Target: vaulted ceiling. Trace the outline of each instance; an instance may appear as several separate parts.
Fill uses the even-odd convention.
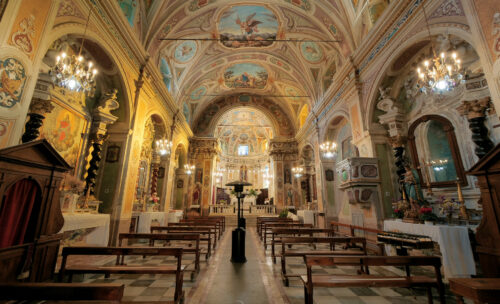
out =
[[[370,25],[362,21],[364,16],[372,17],[373,24],[387,6],[388,0],[278,0],[256,1],[214,0],[117,0],[128,20],[161,72],[166,86],[183,111],[188,122],[194,126],[208,114],[215,118],[215,113],[206,113],[221,99],[231,100],[243,95],[246,99],[263,98],[285,115],[295,131],[299,128],[299,113],[305,103],[311,108],[316,101],[320,100],[330,85],[336,72],[346,61],[355,48],[361,31],[366,31]]]

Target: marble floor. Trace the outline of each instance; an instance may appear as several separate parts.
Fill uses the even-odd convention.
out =
[[[243,264],[234,264],[230,262],[231,248],[231,233],[232,227],[227,227],[215,253],[207,262],[202,258],[201,271],[193,281],[190,280],[190,272],[186,272],[183,287],[186,296],[185,303],[206,304],[259,304],[304,303],[304,295],[303,286],[300,279],[291,278],[289,287],[285,287],[280,276],[281,263],[273,264],[271,257],[270,247],[265,251],[254,227],[248,227],[246,241],[246,256],[248,261]],[[427,303],[426,293],[425,289],[387,288],[315,288],[315,304],[330,303],[357,304],[370,303],[376,304],[389,303]],[[173,276],[155,275],[113,275],[108,280],[98,275],[85,277],[84,282],[111,282],[126,284],[124,301],[143,301],[152,302],[173,300],[174,282]],[[127,259],[127,264],[133,264],[154,265],[173,262],[172,260],[156,257],[143,259],[142,257],[131,257]],[[305,274],[305,269],[301,258],[291,259],[287,260],[287,269],[289,274]],[[339,268],[317,269],[316,271],[327,273],[352,274],[356,272],[357,268],[351,267],[337,267]],[[402,270],[392,267],[374,267],[369,270],[374,274],[403,274]],[[432,271],[422,268],[412,269],[412,273],[428,273],[432,275]],[[456,303],[454,298],[447,290],[446,303]],[[192,263],[192,258],[188,256],[184,259],[184,264]],[[434,301],[438,303],[437,292],[433,289]],[[192,269],[194,265],[190,265],[187,270]],[[113,263],[112,259],[107,263]]]

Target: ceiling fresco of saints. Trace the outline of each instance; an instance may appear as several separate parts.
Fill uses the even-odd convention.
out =
[[[218,26],[219,36],[223,45],[230,48],[251,47],[265,47],[273,44],[273,40],[277,38],[278,30],[279,26],[278,21],[274,13],[267,8],[262,6],[253,6],[245,5],[243,6],[234,6],[223,12]]]
[[[236,89],[241,88],[246,88],[263,89],[267,86],[268,74],[267,70],[263,67],[257,64],[251,63],[239,63],[241,64],[236,64],[226,69],[224,73],[224,80],[225,84],[228,88],[232,88]]]

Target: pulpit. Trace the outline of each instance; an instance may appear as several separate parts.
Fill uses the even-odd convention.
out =
[[[51,278],[54,270],[62,234],[57,234],[63,226],[64,222],[61,210],[59,196],[59,189],[65,173],[72,168],[46,140],[38,140],[0,150],[0,197],[4,198],[0,202],[0,281],[13,281],[17,279],[27,279],[31,281],[43,281]]]
[[[478,161],[466,174],[477,176],[478,182],[481,192],[481,202],[483,210],[483,216],[480,224],[477,229],[476,234],[477,245],[476,249],[484,276],[493,277],[500,277],[500,143],[495,148]]]

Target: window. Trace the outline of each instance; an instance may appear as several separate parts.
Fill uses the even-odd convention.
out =
[[[241,156],[248,156],[249,150],[249,149],[248,145],[240,145],[238,148],[238,155]]]

